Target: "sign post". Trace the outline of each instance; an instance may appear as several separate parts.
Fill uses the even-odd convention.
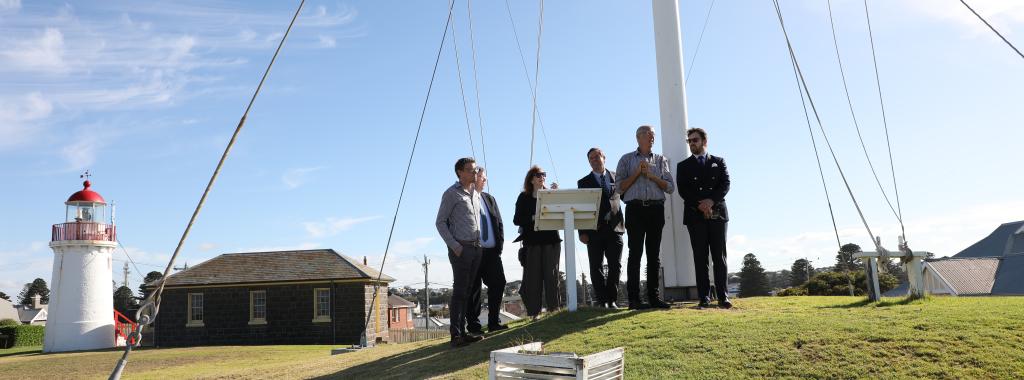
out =
[[[577,307],[577,297],[575,283],[576,272],[575,263],[575,243],[574,230],[579,229],[589,230],[596,229],[597,222],[598,206],[602,194],[602,189],[574,189],[570,190],[538,190],[538,199],[536,213],[535,231],[550,230],[564,230],[567,306],[569,311],[575,311]]]

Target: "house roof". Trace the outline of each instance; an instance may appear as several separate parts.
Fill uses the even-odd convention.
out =
[[[376,280],[381,273],[376,270],[338,253],[332,249],[239,253],[223,254],[182,271],[168,276],[165,287],[179,286],[277,282],[287,282],[321,280]],[[394,278],[384,275],[380,279],[386,282],[393,282]],[[156,282],[146,283],[147,287],[155,286]]]
[[[1003,257],[995,276],[994,284],[992,290],[992,295],[1024,295],[1024,254],[1011,254]]]
[[[1000,265],[1001,258],[951,258],[926,261],[926,265],[940,277],[959,295],[988,295],[992,293],[997,271]]]
[[[1003,256],[1008,253],[1024,253],[1024,221],[1019,221],[1002,224],[986,237],[953,256],[958,258],[979,257],[994,257]]]
[[[412,308],[416,306],[415,304],[403,298],[396,295],[390,295],[388,298],[388,308]]]

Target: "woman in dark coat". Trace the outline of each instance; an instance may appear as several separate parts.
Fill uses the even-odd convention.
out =
[[[529,316],[536,320],[540,313],[543,299],[549,313],[559,309],[558,276],[561,237],[557,231],[534,231],[537,197],[537,190],[545,189],[546,173],[538,166],[534,166],[527,172],[522,190],[516,202],[513,224],[521,227],[521,239],[526,249],[526,254],[523,272],[521,294]],[[557,184],[552,184],[552,189],[557,189]]]

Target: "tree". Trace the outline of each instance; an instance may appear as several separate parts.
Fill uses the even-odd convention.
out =
[[[5,299],[3,300],[11,301],[10,296],[1,291],[0,292],[0,299]]]
[[[33,282],[25,284],[24,288],[19,295],[19,304],[24,305],[32,305],[33,301],[33,296],[38,295],[41,297],[41,304],[49,304],[49,290],[46,281],[40,278],[36,278]]]
[[[131,289],[126,286],[121,286],[113,293],[114,309],[128,317],[131,318],[129,310],[134,308],[138,303]]]
[[[807,282],[814,274],[814,269],[809,260],[802,258],[797,260],[792,264],[791,269],[789,285],[792,287],[800,286]]]
[[[854,272],[824,272],[816,274],[806,283],[801,287],[806,289],[806,295],[843,296],[850,296],[850,286],[854,286],[853,291],[854,295],[865,295],[867,292],[867,286],[866,275],[864,271],[858,271]],[[898,280],[892,275],[888,273],[880,273],[879,278],[880,291],[883,292],[890,290],[898,285]]]
[[[769,295],[769,286],[768,279],[762,266],[753,253],[749,253],[744,256],[742,268],[740,274],[741,281],[740,292],[740,297],[762,296]]]
[[[860,270],[862,266],[862,262],[859,258],[854,258],[852,254],[863,251],[859,245],[851,243],[848,243],[841,246],[836,256],[836,264],[832,270],[838,272],[855,271]]]
[[[145,287],[146,284],[159,280],[163,278],[163,273],[156,271],[148,272],[144,278],[143,282],[139,287],[139,298],[144,299],[148,297],[148,293]]]

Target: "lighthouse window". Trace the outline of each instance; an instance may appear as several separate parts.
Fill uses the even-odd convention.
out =
[[[188,305],[189,317],[187,326],[203,326],[203,320],[204,316],[203,307],[203,293],[188,293]]]
[[[266,291],[261,290],[259,291],[250,291],[250,324],[266,324]]]

